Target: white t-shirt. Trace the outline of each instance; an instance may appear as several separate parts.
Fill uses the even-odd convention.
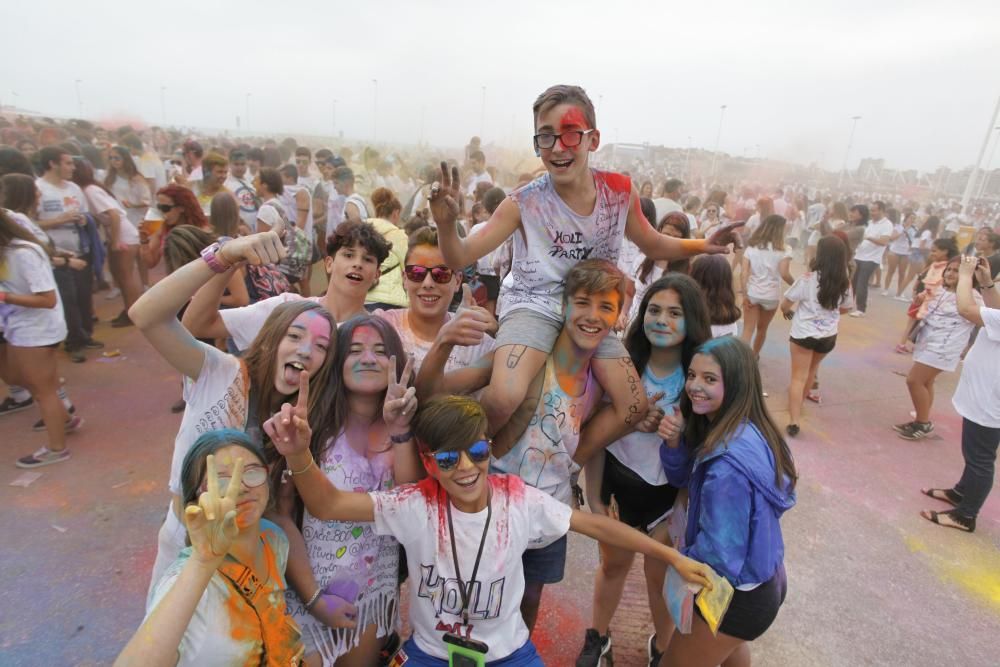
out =
[[[256,230],[256,222],[258,209],[255,189],[251,183],[245,179],[239,179],[230,174],[227,178],[224,184],[225,188],[233,193],[237,201],[239,207],[241,220],[252,230]]]
[[[285,184],[283,192],[278,198],[284,208],[290,222],[304,232],[310,243],[314,243],[313,228],[313,203],[310,191],[303,185],[293,185]],[[308,200],[308,211],[304,221],[298,219],[300,215],[296,200],[297,193],[304,191],[309,195]]]
[[[477,185],[482,182],[487,183],[492,185],[492,178],[489,173],[490,172],[484,170],[483,172],[471,175],[466,191],[467,196],[472,197],[474,196]]]
[[[154,151],[144,151],[141,157],[136,162],[137,168],[139,172],[144,178],[153,180],[154,189],[158,190],[166,185],[168,181],[164,163]]]
[[[134,226],[138,226],[143,220],[147,209],[152,200],[150,191],[145,179],[140,176],[134,179],[127,179],[119,174],[111,186],[112,195],[120,202],[128,202],[134,206],[127,208],[122,204],[128,219]],[[135,206],[143,204],[146,206]]]
[[[489,647],[486,661],[500,660],[528,642],[529,634],[519,610],[524,591],[523,552],[532,545],[550,543],[568,533],[572,511],[546,494],[525,484],[519,477],[508,475],[490,475],[492,515],[475,581],[470,581],[488,510],[472,514],[463,513],[452,506],[451,512],[460,571],[471,589],[468,627],[464,625],[461,614],[461,597],[453,559],[447,516],[447,495],[434,478],[427,478],[417,484],[404,485],[389,492],[373,494],[376,533],[394,536],[405,549],[410,573],[409,611],[414,640],[423,652],[444,660],[448,655],[442,638],[446,631],[486,643]]]
[[[280,222],[288,220],[287,213],[282,203],[276,198],[272,198],[262,203],[257,211],[251,229],[253,232],[257,232],[257,219],[272,228]]]
[[[929,253],[933,239],[933,235],[930,230],[923,230],[911,247],[911,254],[919,253],[922,255]]]
[[[338,193],[333,188],[331,183],[331,188],[329,197],[327,201],[327,215],[326,234],[327,240],[333,235],[337,227],[345,218],[345,209],[347,198],[346,196]]]
[[[476,271],[481,275],[496,276],[496,271],[494,267],[499,249],[499,247],[477,260]],[[471,229],[469,233],[469,237],[481,232],[487,223],[485,221],[476,224]]]
[[[40,244],[48,245],[50,240],[46,232],[26,215],[22,213],[9,210],[10,209],[3,209],[6,214],[15,222],[28,231],[38,240]]]
[[[581,468],[572,458],[578,446],[581,428],[602,397],[603,391],[589,370],[585,389],[580,396],[569,396],[558,383],[551,355],[546,362],[544,382],[536,411],[525,431],[511,450],[501,458],[492,458],[491,469],[521,477],[528,484],[543,491],[564,504],[571,505],[573,501],[572,487]]]
[[[953,371],[957,368],[961,354],[968,342],[975,325],[959,313],[956,292],[941,288],[929,299],[914,349],[913,356],[914,361],[947,372]],[[982,298],[978,291],[973,290],[973,297],[978,307],[982,306]]]
[[[652,225],[654,225],[661,220],[662,220],[664,216],[671,212],[679,211],[683,211],[682,206],[674,200],[664,197],[652,199],[655,208],[657,220],[653,220],[647,221]]]
[[[307,300],[319,303],[322,297],[318,296],[306,298],[291,292],[287,292],[257,302],[247,306],[220,310],[220,316],[230,336],[239,350],[244,351],[249,347],[260,331],[270,314],[280,305],[290,301]]]
[[[646,433],[636,431],[609,445],[608,449],[620,462],[638,475],[650,485],[661,486],[668,483],[659,455],[662,439],[656,432]],[[662,378],[655,375],[648,364],[642,375],[644,389],[650,399],[656,394],[662,392],[664,396],[654,404],[666,411],[676,408],[685,386],[685,372],[680,364],[674,372]]]
[[[219,571],[212,576],[185,630],[178,648],[178,667],[198,667],[206,665],[234,665],[263,664],[264,647],[255,626],[262,622],[246,604],[237,602],[231,598],[241,596]],[[288,541],[283,531],[270,521],[261,520],[262,539],[266,545],[265,558],[269,565],[269,575],[264,594],[272,608],[283,609],[284,574],[288,555]],[[152,590],[147,604],[146,619],[177,582],[190,553],[188,546],[177,560],[172,563]],[[298,639],[299,632],[290,629],[287,635],[290,641]],[[292,624],[290,617],[284,616],[281,621]],[[239,610],[242,614],[234,617],[234,610]]]
[[[854,261],[864,261],[880,263],[886,250],[887,246],[875,244],[869,239],[876,239],[891,236],[893,228],[892,222],[887,218],[883,218],[877,222],[873,221],[869,223],[865,229],[863,240],[855,252]]]
[[[403,344],[403,348],[414,356],[414,373],[418,373],[423,361],[433,345],[433,341],[425,341],[417,336],[410,327],[408,315],[409,309],[377,310],[372,313],[392,324],[399,336]],[[485,335],[483,341],[475,346],[454,346],[445,366],[445,372],[466,368],[470,366],[481,357],[489,353],[493,350],[495,342],[489,335]],[[451,320],[454,315],[448,311],[445,318],[446,322]]]
[[[807,272],[798,278],[784,294],[784,298],[797,303],[792,322],[790,333],[791,338],[824,338],[837,334],[840,316],[839,307],[846,307],[854,301],[849,292],[842,297],[838,308],[831,310],[826,309],[818,302],[819,274],[815,272]]]
[[[87,198],[90,210],[96,214],[100,214],[112,210],[117,211],[120,221],[120,241],[128,245],[139,245],[138,231],[130,220],[124,207],[111,195],[98,185],[90,185],[85,188],[85,194]]]
[[[1000,428],[1000,309],[982,307],[979,312],[983,322],[983,327],[965,358],[959,382],[952,399],[953,406],[960,415],[981,426],[992,428]]]
[[[64,181],[58,186],[54,186],[40,176],[36,181],[36,185],[42,194],[38,210],[38,220],[45,221],[56,218],[67,212],[88,212],[87,200],[82,190],[76,184],[69,181]],[[57,249],[74,253],[79,253],[81,249],[80,238],[80,228],[73,222],[48,228],[47,232]]]
[[[40,347],[61,342],[66,338],[67,328],[63,312],[61,299],[58,291],[48,255],[38,245],[14,238],[3,252],[0,262],[0,291],[23,295],[55,291],[56,303],[52,308],[29,308],[0,302],[0,328],[9,344],[21,347]]]
[[[888,250],[894,254],[901,255],[908,255],[910,248],[910,237],[906,228],[901,224],[897,224],[893,226],[893,234],[899,233],[898,237],[889,243]]]
[[[763,300],[779,300],[781,296],[781,278],[779,268],[780,263],[786,258],[791,259],[793,255],[791,248],[787,247],[783,250],[774,250],[769,243],[768,248],[751,247],[745,248],[744,257],[750,262],[750,272],[747,285],[747,296]]]
[[[174,444],[169,487],[172,493],[181,495],[181,469],[186,454],[197,439],[206,432],[226,428],[245,430],[249,415],[249,378],[242,371],[241,361],[236,357],[199,342],[205,356],[197,382],[184,376],[182,396],[186,403],[184,414]]]

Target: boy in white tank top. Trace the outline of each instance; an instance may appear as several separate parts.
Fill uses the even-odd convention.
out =
[[[512,270],[501,287],[498,309],[501,315],[491,380],[481,397],[492,431],[498,439],[518,438],[519,433],[501,433],[526,396],[529,385],[545,363],[563,323],[563,282],[570,268],[582,259],[604,259],[617,262],[623,236],[634,242],[645,255],[656,260],[680,259],[703,253],[725,253],[732,240],[729,227],[707,240],[674,239],[657,233],[641,214],[637,192],[626,175],[593,170],[588,166],[589,153],[597,150],[600,141],[593,104],[581,87],[556,85],[543,92],[534,103],[535,149],[548,173],[512,193],[503,201],[478,234],[462,239],[455,228],[461,194],[457,168],[450,175],[442,162],[441,182],[432,186],[429,202],[439,233],[440,248],[449,267],[461,271],[514,235]],[[618,337],[608,336],[601,344],[592,363],[595,376],[613,403],[595,417],[612,440],[632,430],[646,414],[647,400],[637,373]]]

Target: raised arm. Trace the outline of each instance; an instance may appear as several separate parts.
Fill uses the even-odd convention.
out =
[[[453,168],[450,175],[446,163],[442,162],[440,180],[430,190],[429,203],[430,209],[439,232],[439,245],[447,265],[454,270],[461,270],[472,264],[498,247],[519,228],[521,221],[520,210],[515,202],[508,197],[503,201],[480,231],[463,239],[459,237],[457,229],[457,219],[461,208],[459,203],[463,200],[457,168]]]
[[[383,403],[383,418],[390,436],[393,449],[393,464],[394,480],[397,485],[417,481],[427,475],[418,454],[411,424],[417,408],[416,388],[408,385],[413,374],[413,357],[409,355],[401,375],[397,377],[396,357],[391,356],[387,367],[388,381],[386,393]]]
[[[215,273],[205,260],[196,259],[171,274],[151,287],[129,310],[129,316],[159,353],[176,369],[188,377],[196,380],[204,362],[204,349],[176,318],[177,313],[197,290],[218,275],[222,280],[226,277]],[[279,237],[273,231],[232,240],[223,246],[217,259],[232,265],[246,261],[255,264],[278,262],[286,253]]]
[[[702,254],[725,254],[729,253],[728,244],[733,243],[738,244],[739,240],[734,231],[745,224],[745,222],[732,223],[721,227],[708,239],[678,239],[657,233],[642,213],[636,188],[633,185],[630,197],[630,203],[625,232],[626,237],[638,246],[644,255],[655,260],[678,260]]]

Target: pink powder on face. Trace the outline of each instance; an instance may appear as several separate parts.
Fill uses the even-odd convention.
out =
[[[581,109],[575,106],[571,106],[563,115],[560,121],[560,132],[572,129],[590,129],[585,117]]]

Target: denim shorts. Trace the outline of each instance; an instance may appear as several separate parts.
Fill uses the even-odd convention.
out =
[[[521,345],[549,354],[552,350],[563,325],[563,320],[550,317],[526,308],[518,308],[502,316],[494,348],[499,349],[504,346]],[[620,339],[612,331],[599,344],[594,357],[604,359],[609,358],[614,359],[630,357]]]
[[[568,540],[566,534],[557,540],[544,548],[525,550],[522,557],[525,583],[531,583],[552,584],[560,582],[564,576]]]

